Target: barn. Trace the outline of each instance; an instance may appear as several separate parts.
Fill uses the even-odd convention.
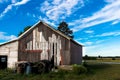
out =
[[[16,39],[11,41],[0,44],[0,68],[6,68],[4,67],[14,68],[15,64],[15,62],[22,61],[36,62],[42,60],[51,60],[53,56],[54,60],[54,65],[58,66],[61,65],[79,64],[81,64],[82,60],[82,45],[78,43],[71,38],[65,35],[59,31],[55,29],[48,24],[42,21],[40,21],[34,25],[20,36]]]

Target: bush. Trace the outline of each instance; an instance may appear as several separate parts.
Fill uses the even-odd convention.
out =
[[[62,69],[58,69],[58,74],[64,75],[68,73],[70,71]]]
[[[114,56],[112,59],[112,60],[116,60]]]
[[[73,65],[73,72],[76,74],[83,74],[87,72],[87,68],[81,65]]]
[[[81,64],[85,67],[89,66],[88,65],[86,61],[85,61]]]

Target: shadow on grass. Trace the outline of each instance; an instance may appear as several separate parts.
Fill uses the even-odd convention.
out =
[[[87,67],[93,69],[97,70],[104,69],[111,67],[109,64],[97,63],[95,64],[88,64]]]
[[[87,74],[91,74],[90,75],[94,74],[98,71],[106,69],[111,67],[112,66],[108,64],[98,63],[87,63],[86,67],[88,71]]]
[[[115,80],[120,80],[120,78],[116,78]]]

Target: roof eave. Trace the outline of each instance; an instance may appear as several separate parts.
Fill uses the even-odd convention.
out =
[[[30,28],[18,37],[18,39],[22,38],[23,36],[31,30],[35,28],[37,24],[38,25],[41,21],[39,21]]]
[[[71,41],[80,46],[84,47],[85,46],[76,41],[72,39],[71,40]]]
[[[9,43],[10,43],[14,42],[18,40],[18,38],[16,38],[16,39],[5,42],[1,44],[0,45],[0,46],[5,45]]]

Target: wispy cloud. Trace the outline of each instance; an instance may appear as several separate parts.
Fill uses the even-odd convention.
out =
[[[90,34],[95,32],[92,30],[87,30],[83,32]]]
[[[13,8],[11,7],[23,5],[27,3],[27,2],[31,0],[23,0],[19,2],[17,2],[14,0],[12,0],[12,4],[8,5],[0,15],[0,19],[1,18],[8,12]]]
[[[92,14],[94,15],[84,18],[75,20],[75,21],[70,23],[70,25],[72,25],[76,26],[71,29],[74,31],[78,31],[88,27],[90,27],[100,24],[112,21],[115,21],[120,19],[120,15],[117,14],[120,14],[120,0],[114,0],[116,1],[110,0],[109,2],[107,1],[109,0],[105,1],[109,3],[99,11],[94,13]]]
[[[51,2],[46,1],[42,4],[40,10],[41,8],[41,12],[43,12],[47,17],[48,18],[51,20],[54,20],[55,21],[59,19],[64,19],[69,16],[76,10],[79,8],[80,8],[84,5],[84,1],[82,0],[54,0]],[[78,6],[79,5],[79,7],[75,7]]]
[[[120,36],[120,31],[116,31],[114,32],[108,32],[98,35],[94,36],[96,37],[100,37],[113,36]]]
[[[42,20],[47,23],[51,25],[52,26],[56,27],[56,23],[55,25],[54,21],[50,21],[46,18],[43,18],[39,20]]]
[[[92,45],[94,43],[89,41],[87,42],[85,42],[84,45],[87,46]]]
[[[28,1],[31,1],[29,0],[21,0],[23,1],[17,2],[13,5],[16,6],[18,6],[26,4]]]
[[[105,42],[107,40],[93,40],[95,41],[89,40],[84,41],[86,42],[81,42],[81,45],[82,43],[85,47],[90,46],[92,46],[100,44]],[[78,40],[78,42],[79,42],[79,41]]]
[[[89,37],[89,42],[88,39],[82,38],[79,39],[81,40],[76,39],[79,41],[83,40],[83,39],[87,40],[81,44],[84,44],[86,46],[90,46],[100,44],[105,42],[109,40],[110,39],[105,38],[111,36],[116,36],[114,37],[119,36],[120,36],[120,31],[117,31],[113,32],[108,32],[97,35],[96,35]],[[103,37],[104,37],[104,39],[98,40],[99,36],[100,38]],[[94,38],[94,40],[91,40],[91,38]]]
[[[12,4],[10,5],[8,5],[5,9],[0,15],[0,18],[2,18],[8,11],[12,9]]]
[[[8,34],[4,32],[0,32],[0,40],[9,41],[7,40],[12,40],[18,38],[14,35],[6,35]]]
[[[28,12],[25,14],[30,17],[34,18],[38,17],[34,14],[32,14]]]
[[[97,44],[102,43],[107,40],[97,40],[95,43]]]
[[[120,22],[120,19],[113,21],[112,25],[114,25]]]
[[[76,39],[79,43],[80,41],[82,45],[83,44],[85,47],[92,46],[100,44],[107,42],[110,38],[109,39],[106,37],[113,37],[111,38],[120,36],[120,31],[115,31],[113,32],[107,32],[100,34],[92,36],[90,36],[86,38],[80,38]],[[100,40],[98,39],[101,38]],[[102,40],[102,38],[103,38],[103,39]]]
[[[98,56],[96,55],[107,56],[120,56],[120,52],[119,54],[120,50],[119,51],[120,46],[120,43],[116,42],[117,43],[109,43],[103,44],[105,43],[96,45],[88,46],[87,46],[83,48],[84,52],[83,50],[84,54],[84,55],[95,56],[95,55]]]
[[[118,0],[103,0],[108,3],[112,3]]]
[[[78,41],[83,40],[83,38],[82,38],[77,38],[79,39],[74,39]]]
[[[11,0],[11,3],[16,3],[18,1],[16,0]]]

